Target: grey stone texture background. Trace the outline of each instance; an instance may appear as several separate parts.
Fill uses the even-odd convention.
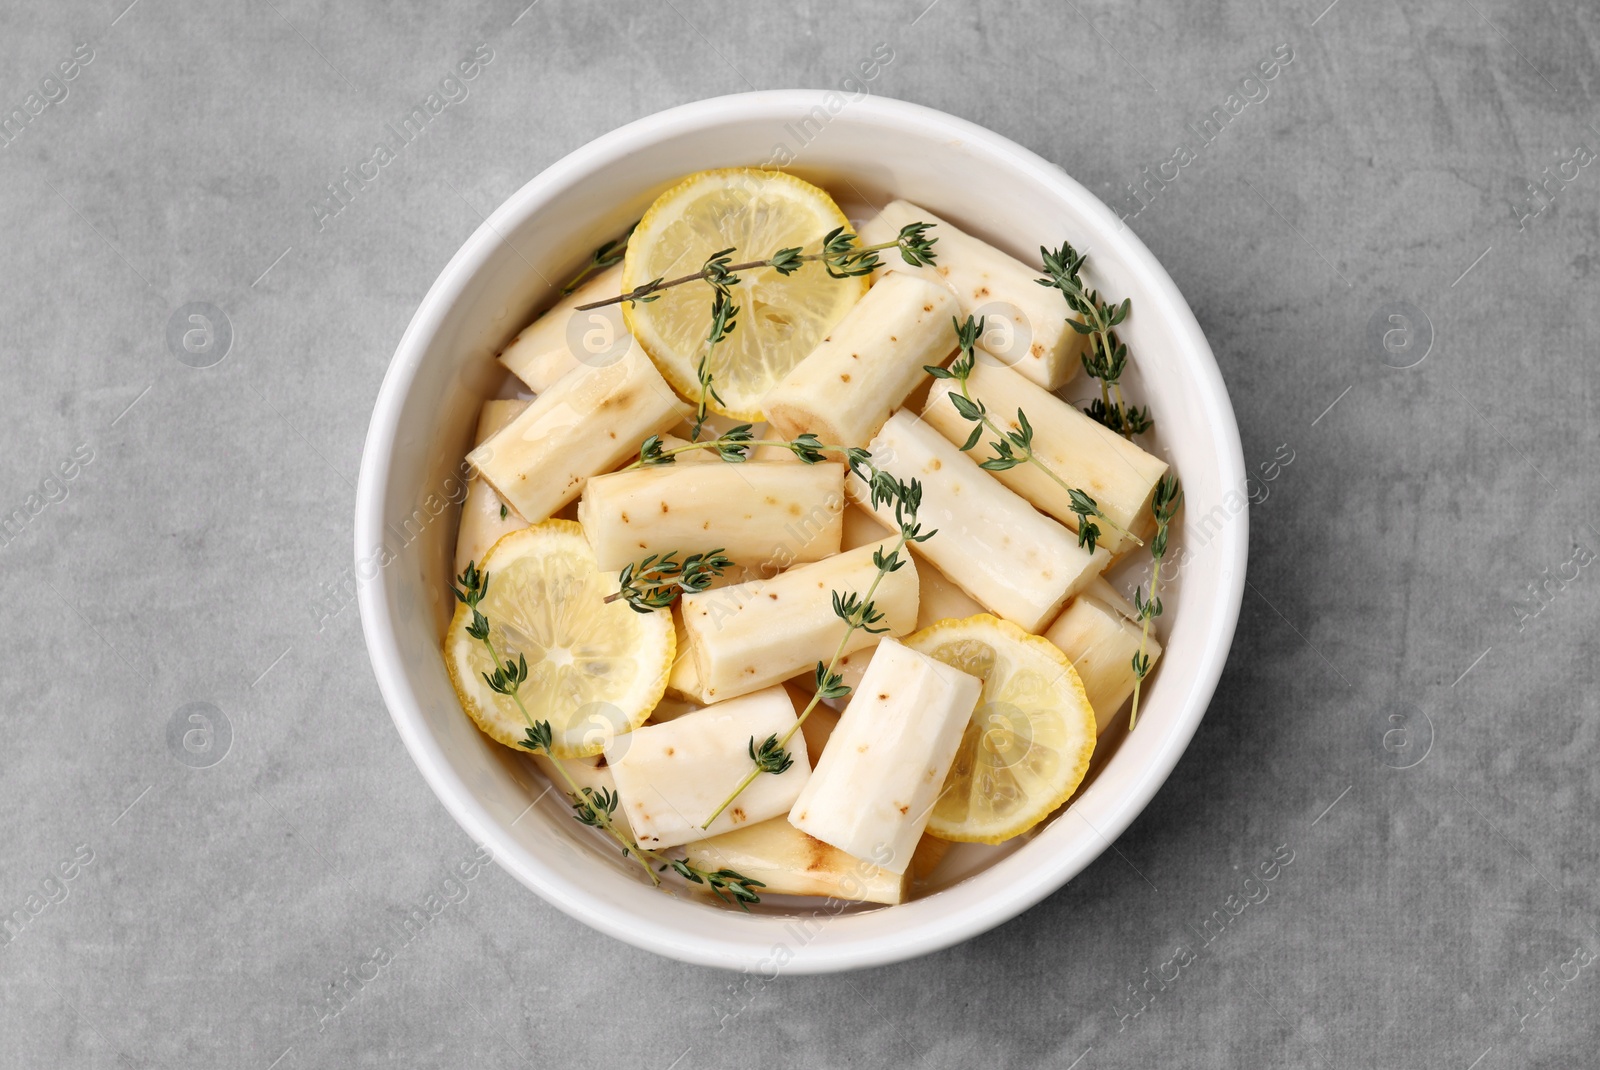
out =
[[[1581,2],[1393,0],[787,3],[378,2],[75,0],[0,9],[0,109],[25,111],[0,147],[0,513],[11,514],[1,547],[0,913],[23,912],[0,951],[0,1067],[562,1066],[1427,1067],[1456,1070],[1593,1065],[1600,995],[1596,610],[1596,268],[1600,266],[1600,10]],[[674,104],[754,88],[837,86],[881,42],[894,53],[869,89],[968,117],[1039,151],[1125,212],[1192,302],[1227,377],[1252,470],[1288,455],[1253,507],[1249,585],[1227,674],[1189,752],[1149,809],[1093,867],[1033,911],[963,946],[887,969],[770,982],[658,960],[582,928],[488,865],[427,789],[394,733],[368,667],[355,608],[338,593],[350,564],[354,484],[369,412],[393,348],[429,283],[488,211],[553,160],[615,126]],[[493,57],[412,146],[330,219],[312,205],[479,46]],[[436,895],[445,906],[409,943],[394,939],[396,919]],[[1244,83],[1282,45],[1294,58],[1270,83]],[[1208,141],[1203,121],[1233,95],[1236,115]]]

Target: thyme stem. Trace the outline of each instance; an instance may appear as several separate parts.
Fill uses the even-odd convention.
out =
[[[642,848],[629,836],[616,827],[609,812],[600,808],[590,807],[600,821],[602,829],[621,845],[624,854],[633,857],[645,871],[655,886],[659,886],[660,880],[645,855],[655,856],[655,853]],[[547,749],[546,753],[569,789],[567,793],[575,806],[579,805],[586,797],[583,790],[567,771],[562,761],[549,754]]]
[[[638,224],[636,220],[620,238],[603,243],[592,252],[590,261],[562,288],[562,295],[569,295],[575,291],[591,273],[609,268],[622,261],[632,235]]]
[[[986,429],[996,437],[989,444],[996,455],[979,463],[981,468],[995,472],[1006,471],[1022,463],[1031,463],[1067,493],[1072,511],[1078,518],[1078,543],[1093,553],[1101,531],[1090,517],[1102,520],[1126,538],[1142,547],[1143,541],[1109,517],[1085,491],[1071,486],[1032,449],[1034,430],[1024,411],[1017,409],[1017,431],[1003,430],[992,420],[984,403],[969,392],[969,380],[976,366],[976,345],[983,332],[984,322],[969,315],[964,323],[953,318],[960,354],[948,368],[928,364],[923,369],[936,379],[955,380],[959,390],[948,395],[953,406],[962,418],[976,425],[960,450],[967,451],[976,446]]]
[[[681,594],[703,591],[732,564],[720,548],[686,556],[680,561],[675,550],[662,554],[651,554],[640,562],[627,564],[619,573],[619,589],[603,599],[606,604],[624,598],[632,610],[642,613],[668,608]]]
[[[1151,668],[1147,650],[1152,620],[1163,613],[1164,608],[1157,592],[1162,564],[1167,548],[1170,523],[1182,501],[1183,494],[1176,476],[1170,471],[1159,479],[1153,494],[1152,510],[1156,523],[1156,531],[1149,545],[1153,562],[1149,596],[1145,598],[1137,588],[1134,593],[1135,608],[1141,621],[1141,636],[1139,648],[1132,658],[1132,666],[1135,676],[1129,727],[1130,733],[1136,726],[1142,683]]]
[[[1126,438],[1150,430],[1153,424],[1149,409],[1126,405],[1120,386],[1120,377],[1127,364],[1127,348],[1117,336],[1115,328],[1126,320],[1131,311],[1131,299],[1109,306],[1099,293],[1083,282],[1079,271],[1087,255],[1078,252],[1067,242],[1055,251],[1041,246],[1040,252],[1045,271],[1049,277],[1036,280],[1040,285],[1059,290],[1076,319],[1068,317],[1067,324],[1074,330],[1089,337],[1088,351],[1081,358],[1086,374],[1099,381],[1101,398],[1086,410],[1086,414]]]
[[[644,456],[619,470],[628,471],[656,464],[671,463],[653,458],[671,458],[677,455],[698,450],[713,449],[721,451],[729,447],[725,435],[718,438],[688,443],[684,445],[661,449],[651,454],[652,460],[645,460]],[[761,439],[738,439],[741,448],[750,448],[768,446],[795,450],[795,443],[787,440]],[[849,453],[849,447],[819,443],[814,448],[825,451]]]
[[[1018,445],[1023,460],[1033,465],[1071,496],[1075,491],[1081,495],[1082,491],[1069,485],[1050,465],[1036,454],[1029,445]],[[968,381],[964,377],[959,379],[961,395],[979,409],[981,422],[991,433],[1003,439],[1005,435],[992,420],[986,411],[973,399],[968,391]],[[1094,515],[1114,529],[1125,538],[1140,546],[1144,545],[1143,540],[1096,508]]]
[[[914,223],[902,228],[894,240],[867,246],[855,246],[856,236],[839,227],[824,237],[821,252],[803,254],[799,248],[783,249],[769,257],[735,264],[726,262],[720,265],[720,272],[729,273],[771,267],[789,275],[807,262],[823,262],[835,277],[869,274],[880,265],[876,253],[897,248],[905,260],[914,266],[933,263],[935,258],[932,247],[937,240],[925,237],[932,224]],[[627,301],[640,301],[649,299],[667,289],[697,281],[709,281],[716,278],[718,269],[708,265],[699,271],[670,279],[658,278],[642,284],[619,296],[578,306],[578,311],[585,311]]]
[[[1148,671],[1147,647],[1152,617],[1148,615],[1142,615],[1140,644],[1134,660],[1136,666],[1141,665]],[[1142,682],[1145,675],[1135,668],[1135,681],[1130,712],[1129,731],[1134,731],[1137,720]],[[1161,559],[1156,557],[1153,562],[1150,589],[1152,598],[1155,598],[1160,573]]]

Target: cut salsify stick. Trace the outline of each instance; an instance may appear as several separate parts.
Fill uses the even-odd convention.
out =
[[[626,816],[640,846],[653,849],[676,846],[766,820],[787,812],[811,772],[803,736],[791,741],[788,751],[793,763],[783,771],[759,777],[705,829],[697,823],[742,779],[750,767],[749,742],[785,733],[797,722],[794,709],[784,688],[774,687],[689,713],[663,724],[645,726],[613,738],[604,750],[621,799],[620,809]]]
[[[1140,648],[1141,628],[1116,610],[1092,597],[1080,595],[1042,635],[1072,659],[1095,715],[1097,732],[1102,734],[1115,718],[1132,693],[1136,681],[1131,659]],[[1151,636],[1145,649],[1153,665],[1160,657],[1161,645]]]
[[[987,319],[985,336],[979,343],[1033,382],[1052,391],[1070,381],[1080,368],[1086,338],[1066,323],[1071,313],[1060,291],[1036,284],[1045,274],[902,199],[887,204],[876,217],[862,224],[859,236],[865,245],[892,240],[902,226],[921,220],[935,223],[929,234],[937,239],[937,263],[916,268],[896,261],[892,270],[916,273],[949,288],[959,303],[961,317],[976,316]]]
[[[682,418],[687,407],[679,401],[646,356],[640,351],[604,367],[576,369],[556,382],[509,425],[469,454],[467,460],[530,524],[540,522],[580,495],[586,478],[612,470],[638,450],[641,440],[666,430]]]
[[[863,447],[914,389],[926,380],[925,365],[942,365],[953,350],[949,325],[957,304],[949,289],[912,274],[889,270],[829,333],[819,345],[763,397],[762,408],[771,426],[784,438],[793,439],[808,431],[829,444]]]
[[[790,823],[807,834],[893,873],[904,873],[931,814],[982,690],[982,681],[886,638],[876,648],[869,668],[789,814]]]
[[[616,297],[621,291],[622,265],[617,265],[598,273],[527,326],[499,353],[498,361],[536,393],[543,393],[565,374],[581,367],[607,365],[627,352],[641,349],[623,324],[619,306],[579,312],[579,305]]]
[[[988,417],[1003,431],[1019,430],[1016,412],[1023,411],[1033,429],[1032,453],[1068,485],[1092,497],[1111,524],[1099,523],[1099,540],[1114,556],[1134,544],[1119,528],[1137,535],[1149,528],[1151,495],[1169,465],[1059,398],[984,355],[979,357],[966,384],[969,396],[985,405]],[[1070,493],[1035,464],[1022,463],[993,475],[1007,486],[1076,532],[1080,523],[1071,508]],[[959,413],[949,396],[960,392],[960,383],[953,379],[934,382],[921,416],[953,443],[964,443],[974,426]],[[987,435],[972,452],[981,459],[988,455]]]
[[[502,517],[502,507],[507,505],[488,483],[476,476],[469,480],[459,522],[454,575],[460,575],[469,563],[482,561],[489,548],[504,534],[527,527],[529,523],[507,506]],[[526,408],[529,402],[521,399],[487,400],[480,410],[475,444],[481,444],[509,423]]]
[[[924,493],[918,517],[938,535],[914,549],[991,612],[1033,633],[1053,618],[1067,599],[1102,571],[1110,557],[1102,546],[1090,554],[1065,527],[1040,513],[916,416],[903,410],[892,416],[869,447],[880,468],[901,480],[920,479]],[[856,503],[869,507],[867,487],[852,475],[846,479],[847,491]],[[879,521],[891,522],[888,510],[877,510]]]
[[[679,601],[687,642],[695,662],[696,682],[704,699],[718,701],[777,684],[819,663],[829,663],[848,628],[834,610],[833,593],[864,595],[879,573],[872,552],[893,548],[895,540],[887,539],[816,562],[797,566],[773,577],[683,596]],[[917,567],[908,553],[901,568],[883,576],[873,597],[888,635],[904,635],[915,626],[919,601]],[[858,628],[843,645],[846,653],[875,643],[880,636]]]
[[[765,885],[761,893],[827,897],[844,900],[895,905],[906,900],[910,873],[894,873],[854,857],[795,828],[785,817],[779,817],[690,844],[685,849],[690,862],[705,871],[728,868]]]
[[[586,483],[577,513],[602,570],[617,570],[646,556],[674,552],[684,555],[719,549],[736,564],[776,572],[794,563],[816,561],[839,552],[842,523],[844,465],[836,463],[800,464],[750,462],[684,466],[663,465],[590,477]]]

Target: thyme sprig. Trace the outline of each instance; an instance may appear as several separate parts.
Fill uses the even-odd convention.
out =
[[[867,485],[873,511],[893,502],[898,538],[892,549],[875,548],[873,558],[877,572],[864,593],[832,591],[833,610],[846,626],[829,662],[818,661],[814,671],[815,692],[793,725],[781,736],[774,736],[758,746],[752,737],[749,748],[754,766],[700,827],[705,830],[762,773],[783,772],[793,760],[785,748],[822,699],[843,697],[851,693],[838,669],[852,635],[860,629],[876,635],[888,631],[888,626],[879,626],[886,615],[876,607],[874,597],[883,577],[905,566],[909,543],[921,543],[935,536],[936,530],[923,531],[917,519],[923,490],[919,480],[901,481],[873,465],[865,450],[856,450],[850,461],[852,472]]]
[[[519,746],[533,752],[551,753],[553,734],[548,720],[533,721],[520,695],[520,687],[528,675],[525,655],[519,654],[516,662],[501,657],[492,640],[489,621],[479,607],[489,588],[489,573],[478,569],[475,563],[470,561],[451,589],[457,600],[471,609],[472,617],[466,628],[468,635],[484,644],[496,666],[493,672],[482,674],[490,689],[513,699],[526,724],[526,733]],[[601,799],[590,789],[579,787],[559,762],[554,762],[569,786],[569,802],[575,810],[575,817],[583,823],[604,831],[620,844],[624,857],[634,857],[656,885],[659,879],[630,836],[620,830],[611,819],[615,809],[615,798]]]
[[[750,452],[756,447],[769,446],[788,450],[804,463],[815,464],[827,460],[827,452],[838,452],[846,455],[846,460],[857,454],[865,455],[866,451],[857,447],[846,447],[822,443],[814,433],[805,433],[792,440],[754,439],[753,425],[747,423],[735,426],[710,439],[688,443],[681,446],[666,447],[659,435],[651,435],[641,443],[639,458],[621,470],[626,471],[675,463],[677,455],[698,450],[714,450],[722,461],[739,464],[750,459]]]
[[[740,308],[732,299],[732,288],[740,281],[729,266],[733,249],[727,248],[715,254],[707,260],[703,270],[707,281],[713,288],[711,322],[708,332],[705,352],[698,363],[697,374],[699,387],[696,415],[691,434],[691,440],[697,440],[708,416],[708,410],[712,399],[721,405],[724,401],[715,389],[710,364],[711,356],[716,346],[726,340],[736,327],[736,316]]]
[[[562,763],[552,757],[552,764],[567,784],[569,803],[578,822],[608,834],[619,843],[624,857],[631,857],[638,861],[655,886],[661,884],[657,873],[670,869],[692,883],[706,885],[719,899],[747,910],[749,904],[761,902],[754,889],[765,887],[764,883],[747,877],[729,868],[708,871],[695,866],[686,859],[674,857],[641,846],[615,824],[615,813],[620,801],[618,794],[612,789],[583,787],[578,786]],[[529,734],[538,744],[528,748],[550,754],[551,732],[548,722],[540,721]]]
[[[571,278],[561,291],[564,296],[573,293],[585,280],[591,274],[602,271],[622,262],[630,239],[639,221],[635,221],[620,238],[604,242],[593,251],[589,262]]]
[[[658,873],[672,870],[690,882],[705,885],[719,899],[748,911],[748,905],[761,902],[755,889],[766,887],[764,883],[726,867],[713,871],[704,870],[687,860],[642,847],[616,825],[614,818],[620,799],[612,789],[579,787],[559,760],[551,760],[568,787],[568,799],[578,822],[606,833],[618,841],[623,855],[637,860],[655,886],[660,884]],[[549,754],[549,727],[547,722],[538,722],[544,733],[542,750]]]
[[[1087,254],[1078,252],[1066,241],[1057,251],[1042,247],[1040,251],[1047,278],[1036,280],[1039,285],[1059,289],[1076,318],[1069,317],[1067,322],[1077,332],[1089,337],[1088,349],[1081,358],[1087,374],[1100,383],[1100,398],[1092,401],[1085,414],[1127,438],[1150,430],[1154,421],[1149,408],[1126,405],[1119,380],[1127,365],[1127,347],[1118,337],[1115,328],[1124,322],[1131,311],[1131,299],[1124,299],[1120,304],[1108,305],[1102,296],[1083,282],[1080,271]]]
[[[772,734],[758,747],[752,736],[748,750],[751,759],[763,772],[777,774],[785,772],[793,763],[792,757],[781,745],[776,734]]]
[[[748,911],[748,905],[761,902],[754,889],[766,887],[764,883],[744,876],[731,869],[723,868],[713,871],[704,870],[694,866],[685,859],[671,858],[662,866],[663,870],[669,867],[690,882],[705,885],[719,899]]]
[[[981,398],[974,398],[969,389],[969,379],[976,365],[976,344],[983,333],[984,321],[969,315],[964,323],[952,317],[960,353],[948,368],[932,365],[925,366],[923,370],[937,379],[954,381],[958,388],[947,395],[960,416],[974,425],[969,436],[960,447],[964,451],[971,451],[982,438],[985,429],[995,436],[988,444],[994,455],[980,462],[980,467],[993,472],[1006,471],[1020,464],[1032,464],[1068,494],[1072,512],[1078,516],[1078,544],[1093,553],[1102,534],[1095,519],[1105,523],[1125,538],[1143,546],[1142,540],[1108,517],[1099,507],[1095,499],[1079,488],[1072,487],[1033,450],[1034,430],[1024,411],[1018,407],[1016,431],[1004,431],[994,422]]]
[[[578,823],[600,830],[617,842],[623,856],[634,859],[656,887],[661,883],[658,873],[670,869],[693,883],[704,884],[719,898],[748,910],[748,905],[760,901],[755,889],[766,886],[729,868],[706,872],[685,860],[642,847],[615,823],[615,815],[620,799],[613,789],[580,786],[552,752],[553,732],[547,720],[533,721],[518,693],[527,676],[526,656],[519,655],[516,664],[498,654],[490,637],[490,623],[479,607],[489,588],[489,574],[470,561],[451,589],[457,599],[472,610],[472,619],[465,629],[471,637],[485,644],[496,664],[495,672],[483,674],[492,689],[513,698],[527,723],[526,735],[518,744],[527,751],[546,754],[565,783],[568,802]]]
[[[681,594],[703,591],[733,563],[720,548],[677,559],[677,550],[661,555],[651,554],[639,562],[626,564],[619,576],[619,590],[604,598],[606,604],[624,598],[630,608],[640,613],[648,613],[671,606]]]
[[[619,799],[615,791],[605,788],[595,789],[584,787],[581,798],[572,800],[575,818],[584,825],[603,830],[611,827]]]
[[[863,247],[857,244],[858,236],[839,226],[825,234],[818,253],[805,253],[802,246],[781,249],[767,259],[736,264],[732,262],[733,246],[710,255],[698,272],[668,280],[660,276],[617,297],[577,306],[580,312],[622,302],[647,303],[659,299],[663,290],[699,280],[713,287],[711,318],[705,349],[697,365],[698,396],[691,440],[698,440],[712,402],[724,404],[714,385],[711,358],[716,348],[734,331],[739,307],[732,299],[732,288],[741,282],[737,272],[768,267],[787,277],[809,262],[820,261],[831,278],[840,279],[869,275],[881,265],[880,252],[895,247],[907,263],[916,266],[932,265],[936,257],[933,247],[938,239],[926,236],[933,224],[918,222],[903,226],[893,241]]]
[[[527,736],[521,744],[532,750],[536,742],[535,725],[520,695],[520,686],[527,679],[528,671],[525,655],[519,654],[516,661],[501,657],[492,639],[489,620],[478,607],[489,589],[489,573],[478,569],[474,561],[470,561],[451,589],[457,600],[471,610],[472,616],[465,629],[468,635],[483,644],[491,657],[494,671],[481,673],[487,685],[495,692],[512,698],[527,724]]]
[[[867,246],[858,245],[858,236],[839,226],[823,237],[818,253],[805,253],[802,247],[783,248],[767,258],[738,263],[724,262],[720,268],[729,273],[770,267],[784,275],[792,274],[809,262],[821,262],[830,276],[838,279],[868,275],[882,265],[879,253],[896,248],[903,260],[911,266],[933,265],[936,259],[935,245],[938,239],[926,236],[934,224],[916,221],[901,228],[894,240]],[[620,296],[579,306],[578,311],[584,311],[624,301],[648,302],[659,296],[661,291],[695,281],[711,281],[708,264],[699,271],[669,280],[661,277],[646,282]]]
[[[1152,619],[1165,611],[1157,592],[1162,564],[1167,549],[1169,526],[1182,502],[1183,494],[1177,477],[1169,471],[1158,482],[1153,495],[1152,508],[1156,523],[1156,530],[1150,544],[1153,565],[1148,597],[1143,596],[1139,588],[1135,588],[1134,597],[1136,613],[1141,623],[1141,636],[1139,648],[1132,658],[1132,666],[1135,676],[1129,725],[1130,733],[1136,725],[1142,683],[1150,668],[1150,658],[1146,652]]]

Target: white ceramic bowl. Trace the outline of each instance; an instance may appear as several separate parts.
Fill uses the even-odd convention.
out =
[[[601,137],[556,163],[512,195],[455,255],[428,293],[399,344],[377,400],[363,456],[355,522],[360,608],[375,675],[401,737],[428,782],[458,822],[521,882],[569,915],[631,944],[685,961],[768,973],[833,971],[887,963],[947,947],[1006,921],[1050,894],[1094,860],[1135,818],[1167,777],[1197,728],[1224,665],[1241,603],[1247,548],[1246,477],[1235,419],[1216,363],[1191,311],[1160,264],[1108,208],[1054,165],[1003,137],[951,116],[909,103],[823,91],[773,91],[705,100],[648,117]],[[941,869],[937,892],[898,907],[869,909],[794,899],[764,904],[748,916],[691,897],[662,894],[577,825],[553,793],[530,805],[544,786],[525,759],[480,735],[458,706],[440,656],[460,470],[480,400],[499,391],[504,378],[491,358],[603,238],[619,233],[666,186],[690,171],[736,165],[781,165],[834,191],[848,211],[900,195],[1037,264],[1037,244],[1068,240],[1090,252],[1088,277],[1110,295],[1132,297],[1134,313],[1123,333],[1138,366],[1129,384],[1156,412],[1159,448],[1179,472],[1188,499],[1173,558],[1184,564],[1166,595],[1165,648],[1135,733],[1108,732],[1086,787],[1067,810],[1005,850],[959,847]]]

